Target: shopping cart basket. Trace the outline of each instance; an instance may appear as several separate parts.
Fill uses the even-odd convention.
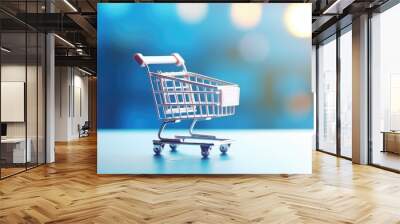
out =
[[[162,122],[158,132],[158,139],[153,141],[153,150],[156,155],[159,155],[166,144],[169,144],[172,151],[175,151],[178,145],[199,145],[201,149],[201,155],[206,158],[213,146],[219,146],[221,152],[226,153],[230,147],[232,140],[209,135],[194,133],[193,130],[197,121],[208,120],[214,118],[235,115],[235,109],[239,104],[239,99],[240,89],[238,85],[199,74],[187,71],[184,60],[180,55],[176,53],[169,56],[144,56],[139,53],[134,55],[134,58],[141,67],[146,67],[150,79],[155,105],[159,118]],[[176,136],[172,138],[163,137],[162,134],[168,124],[180,122],[182,120],[192,120],[189,130],[189,135],[185,136]],[[155,72],[151,71],[150,66],[155,64],[175,64],[179,67],[181,67],[181,71],[162,72],[162,71]]]

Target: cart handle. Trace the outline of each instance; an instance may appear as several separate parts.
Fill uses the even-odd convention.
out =
[[[170,56],[144,56],[140,53],[136,53],[134,56],[134,60],[142,67],[144,67],[151,64],[175,64],[178,66],[183,66],[185,62],[184,63],[184,59],[177,53],[174,53]]]

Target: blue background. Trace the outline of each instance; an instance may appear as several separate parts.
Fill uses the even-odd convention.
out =
[[[174,52],[180,53],[185,60],[188,70],[239,84],[241,91],[240,105],[233,116],[200,123],[199,128],[250,129],[311,129],[313,125],[313,117],[311,87],[311,38],[299,38],[290,34],[283,23],[284,12],[289,4],[263,4],[262,20],[256,27],[249,29],[239,29],[232,23],[230,15],[230,4],[208,4],[207,16],[198,24],[188,24],[180,18],[177,12],[176,4],[98,4],[98,129],[149,129],[158,128],[160,123],[154,105],[149,80],[145,69],[140,67],[132,58],[133,54],[140,52],[144,55],[169,55]],[[266,44],[265,52],[266,56],[263,60],[251,61],[244,59],[238,46],[246,35],[261,37]]]

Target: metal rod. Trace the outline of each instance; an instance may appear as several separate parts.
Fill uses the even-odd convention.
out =
[[[171,120],[169,121],[163,121],[159,129],[158,133],[158,137],[160,140],[175,141],[179,142],[181,141],[180,139],[168,138],[162,137],[162,133],[166,128],[166,126],[170,123],[177,123],[180,121],[178,120]]]
[[[193,130],[196,124],[199,119],[194,119],[191,124],[189,130],[189,131],[190,136],[197,138],[206,139],[216,139],[216,136],[211,135],[207,135],[203,134],[194,133]]]
[[[341,55],[340,48],[340,41],[341,31],[337,29],[336,36],[336,153],[340,158],[341,154],[341,94],[341,64],[340,53]]]

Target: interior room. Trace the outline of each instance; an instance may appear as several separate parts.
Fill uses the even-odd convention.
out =
[[[396,0],[294,0],[200,2],[116,0],[1,0],[0,5],[0,117],[1,134],[0,155],[0,223],[329,223],[400,223],[400,69],[398,53],[400,49],[400,2]]]
[[[32,27],[27,27],[22,24],[15,23],[15,30],[6,31],[2,29],[1,38],[2,49],[1,54],[1,132],[2,139],[1,148],[1,178],[6,177],[32,168],[45,163],[45,76],[44,72],[45,60],[45,35]],[[5,20],[9,19],[7,14],[1,12],[1,17]]]

